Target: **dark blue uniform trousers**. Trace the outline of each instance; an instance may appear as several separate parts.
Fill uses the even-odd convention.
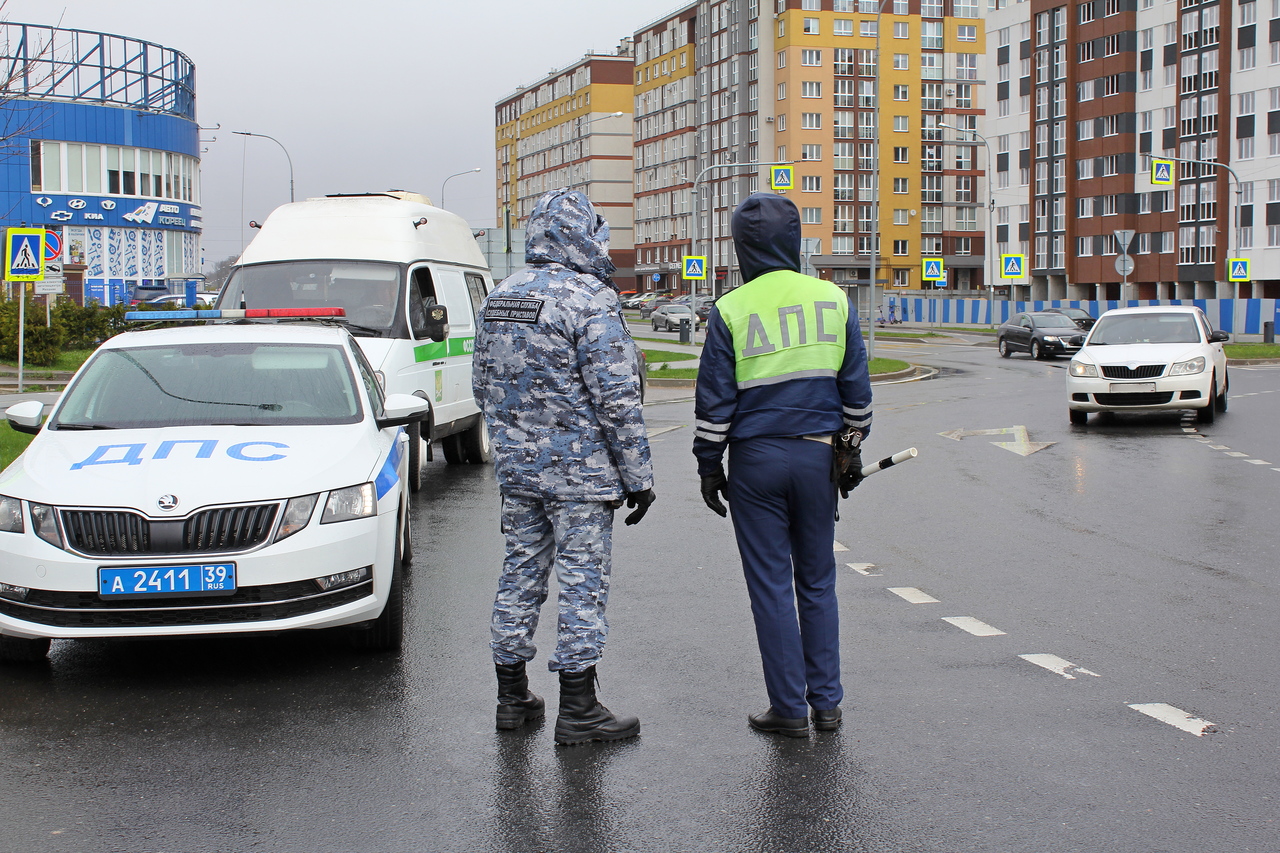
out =
[[[836,489],[830,478],[832,445],[801,438],[761,438],[730,442],[728,472],[730,507],[753,613],[769,701],[776,713],[788,718],[808,717],[808,708],[827,709],[837,706],[843,698],[839,667],[838,610],[835,588],[834,527]]]

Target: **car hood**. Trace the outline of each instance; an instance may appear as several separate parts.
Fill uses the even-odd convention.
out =
[[[337,426],[239,427],[186,427],[141,430],[41,431],[22,455],[0,477],[0,494],[63,506],[133,507],[149,515],[158,515],[157,499],[170,494],[179,500],[174,516],[211,504],[265,501],[308,494],[370,481],[383,452],[366,423]]]
[[[375,370],[385,371],[385,363],[397,339],[373,337],[356,337],[357,342],[363,354]]]
[[[1145,343],[1122,345],[1086,345],[1076,357],[1085,358],[1097,364],[1113,365],[1166,364],[1189,360],[1203,353],[1202,344],[1174,343]]]

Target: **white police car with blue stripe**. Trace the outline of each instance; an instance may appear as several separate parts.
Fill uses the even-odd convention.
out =
[[[153,637],[354,626],[357,645],[376,650],[398,650],[402,633],[401,575],[410,558],[406,429],[427,411],[427,402],[411,395],[385,395],[353,336],[339,325],[278,323],[197,326],[126,332],[106,342],[79,370],[42,425],[43,403],[30,400],[7,409],[10,426],[36,435],[24,453],[0,475],[0,660],[41,659],[53,638]]]

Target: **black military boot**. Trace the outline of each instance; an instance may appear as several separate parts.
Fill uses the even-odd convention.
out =
[[[594,666],[582,672],[560,672],[560,703],[555,732],[555,742],[564,746],[592,741],[613,741],[638,736],[640,729],[639,719],[633,716],[616,716],[598,701],[595,692],[596,673]]]
[[[544,717],[544,701],[539,697],[528,690],[528,681],[525,662],[509,665],[495,664],[499,687],[496,714],[496,728],[500,730],[518,729],[528,722]]]

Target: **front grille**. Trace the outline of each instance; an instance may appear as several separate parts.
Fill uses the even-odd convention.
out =
[[[1114,406],[1132,406],[1136,407],[1166,404],[1172,400],[1173,392],[1147,392],[1145,393],[1100,393],[1094,395],[1097,403],[1101,405]]]
[[[270,621],[310,614],[344,605],[372,594],[372,580],[326,593],[320,591],[312,580],[241,588],[228,597],[162,598],[124,601],[103,600],[94,592],[64,592],[33,589],[23,603],[0,599],[0,613],[29,622],[57,627],[84,628],[186,627]]]
[[[151,520],[135,512],[115,510],[60,510],[68,546],[75,551],[93,556],[110,557],[161,554],[232,552],[250,549],[266,542],[272,531],[279,505],[273,504],[223,507],[203,510],[184,520]]]
[[[1158,377],[1162,375],[1166,366],[1162,364],[1152,364],[1150,365],[1141,365],[1135,368],[1121,365],[1104,365],[1102,369],[1104,377],[1111,379],[1145,379]]]

